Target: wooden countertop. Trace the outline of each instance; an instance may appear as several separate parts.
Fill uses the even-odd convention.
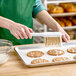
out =
[[[26,67],[22,61],[16,53],[12,47],[12,49],[9,60],[7,60],[9,61],[4,64],[0,66],[0,76],[76,76],[76,64],[74,64],[76,63],[72,64],[58,65],[52,66],[41,67],[31,68]]]

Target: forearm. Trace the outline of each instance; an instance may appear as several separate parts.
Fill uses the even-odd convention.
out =
[[[4,28],[9,29],[9,26],[8,19],[0,16],[0,27]],[[13,24],[13,21],[9,20],[11,24],[12,22]]]
[[[55,31],[57,31],[58,28],[59,30],[60,26],[50,15],[49,15],[47,11],[43,10],[42,11],[38,13],[36,17],[43,23],[45,24],[50,28]]]

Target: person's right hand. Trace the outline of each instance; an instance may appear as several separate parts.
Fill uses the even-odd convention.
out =
[[[2,27],[8,29],[12,35],[16,37],[17,39],[21,39],[19,38],[24,39],[25,38],[26,40],[29,36],[30,40],[32,37],[30,33],[33,33],[33,30],[32,29],[27,27],[27,26],[20,24],[8,19],[4,18],[0,16],[0,27]]]

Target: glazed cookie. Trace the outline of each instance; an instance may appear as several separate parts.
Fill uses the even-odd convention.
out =
[[[76,53],[76,47],[71,47],[73,48],[67,49],[67,52],[72,53]]]
[[[40,57],[44,55],[45,54],[41,51],[32,51],[30,52],[29,53],[28,51],[27,56],[32,57],[36,58],[34,57]]]
[[[33,64],[44,63],[51,62],[49,60],[43,59],[34,59],[34,61],[33,59],[31,63]]]
[[[51,49],[53,50],[49,50],[47,53],[50,55],[56,56],[63,55],[65,52],[61,50],[57,49]]]
[[[72,58],[76,59],[76,55]]]
[[[54,62],[62,61],[66,61],[71,60],[67,57],[57,57],[52,60]]]

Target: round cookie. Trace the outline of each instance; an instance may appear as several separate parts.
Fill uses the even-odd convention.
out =
[[[67,52],[72,53],[76,53],[76,47],[71,47],[73,48],[67,49]]]
[[[33,64],[44,63],[51,62],[49,60],[43,59],[36,59],[32,60],[31,64]]]
[[[50,55],[56,56],[63,55],[65,52],[61,50],[57,49],[51,49],[53,50],[49,50],[47,53]]]
[[[76,55],[72,58],[75,59],[76,59]]]
[[[44,55],[45,54],[41,51],[30,51],[32,52],[28,52],[27,55],[29,57],[34,57],[35,58],[36,57],[40,57]]]
[[[66,61],[71,60],[67,57],[57,57],[52,60],[54,62],[62,61]]]

